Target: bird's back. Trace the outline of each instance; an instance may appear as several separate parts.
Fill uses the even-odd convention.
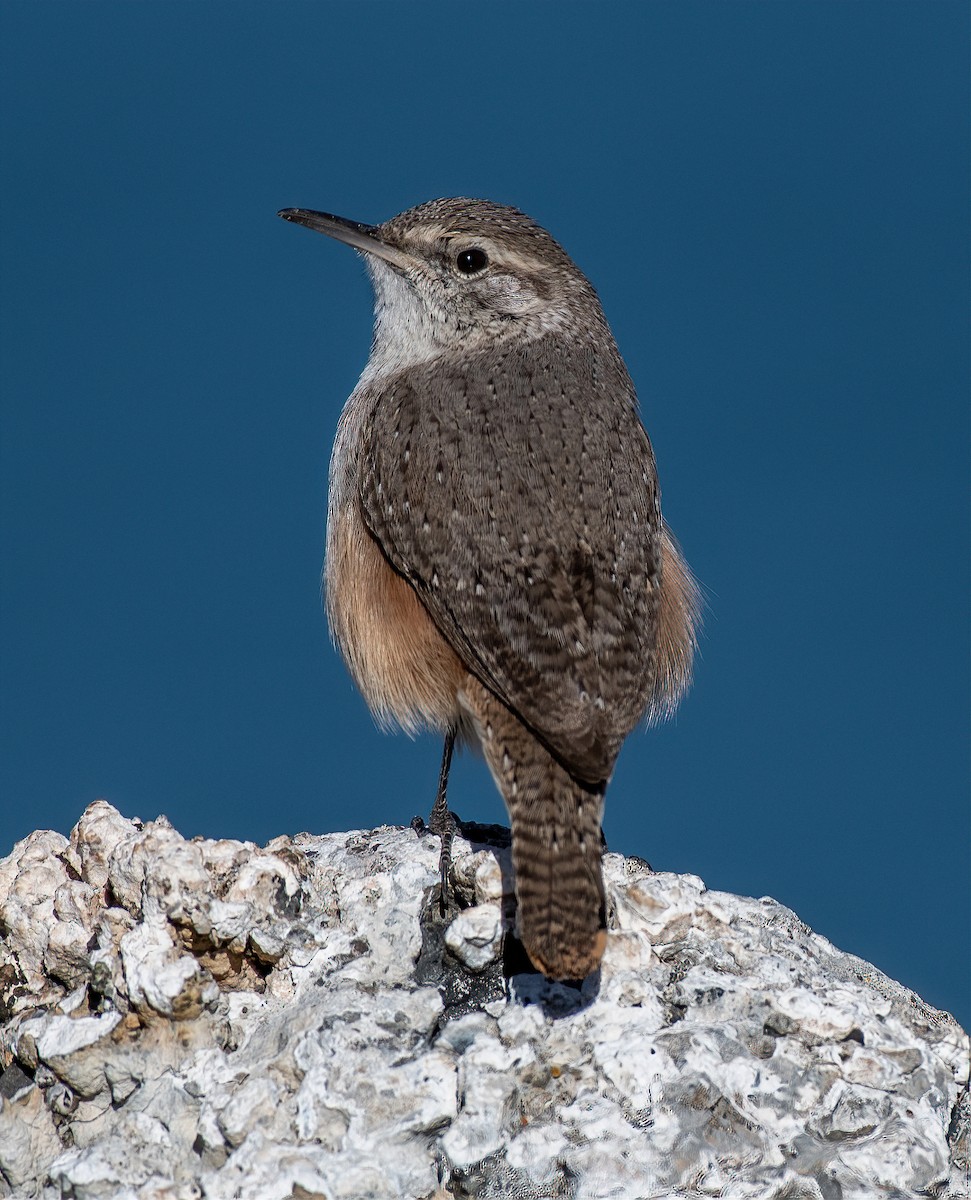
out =
[[[413,585],[438,627],[468,668],[524,721],[578,777],[593,782],[608,778],[620,745],[647,708],[654,685],[661,525],[653,453],[637,414],[632,387],[618,354],[596,353],[588,343],[552,338],[494,349],[469,359],[410,368],[375,391],[370,417],[364,421],[361,490],[366,525],[393,565]]]

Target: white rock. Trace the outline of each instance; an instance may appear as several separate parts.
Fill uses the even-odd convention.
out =
[[[84,1048],[92,1045],[110,1034],[122,1019],[121,1013],[109,1010],[102,1015],[77,1018],[53,1015],[36,1021],[37,1032],[35,1039],[38,1056],[46,1063],[55,1058],[67,1057]],[[24,1028],[29,1030],[34,1023],[26,1022]]]
[[[436,896],[438,842],[398,828],[276,840],[265,848],[229,841],[184,840],[164,819],[142,825],[99,801],[85,812],[69,840],[46,832],[27,837],[0,866],[0,1004],[0,1194],[55,1200],[259,1200],[548,1196],[588,1200],[717,1195],[726,1200],[906,1200],[968,1197],[968,1037],[952,1019],[814,933],[774,902],[710,893],[695,876],[654,875],[639,861],[605,856],[611,929],[602,971],[579,991],[528,975],[502,979],[503,883],[511,877],[508,851],[457,838],[450,886],[462,909],[442,923]]]
[[[0,1096],[0,1178],[10,1187],[24,1187],[27,1195],[38,1186],[38,1164],[52,1161],[61,1150],[61,1143],[51,1113],[39,1088],[34,1086],[10,1098]]]
[[[178,953],[171,930],[154,906],[147,909],[143,922],[124,934],[119,946],[129,999],[136,1009],[149,1008],[162,1015],[184,1019],[197,1016],[201,1008],[218,997],[218,990],[195,957]]]
[[[241,1145],[250,1131],[260,1124],[266,1125],[271,1123],[281,1097],[281,1087],[271,1077],[257,1077],[248,1079],[241,1084],[218,1114],[217,1124],[227,1144],[234,1148]]]
[[[445,934],[445,942],[451,952],[472,971],[480,971],[498,958],[501,951],[502,928],[498,904],[480,904],[459,913],[450,924]]]

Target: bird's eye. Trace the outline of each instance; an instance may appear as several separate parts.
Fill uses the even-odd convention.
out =
[[[489,260],[485,251],[478,247],[472,247],[458,253],[455,260],[458,271],[465,275],[472,276],[480,273],[488,266]]]

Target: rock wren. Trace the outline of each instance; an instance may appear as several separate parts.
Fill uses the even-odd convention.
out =
[[[635,391],[591,284],[549,233],[516,209],[483,200],[452,198],[427,202],[374,227],[311,210],[285,209],[279,215],[361,250],[375,290],[375,325],[370,359],[340,418],[330,468],[325,590],[331,632],[358,687],[380,723],[444,731],[446,748],[431,828],[447,834],[445,790],[455,736],[479,745],[509,811],[520,937],[533,964],[549,978],[579,980],[598,967],[606,941],[601,825],[604,795],[623,741],[639,722],[672,712],[688,684],[695,644],[697,588],[662,518],[653,450],[638,415]]]

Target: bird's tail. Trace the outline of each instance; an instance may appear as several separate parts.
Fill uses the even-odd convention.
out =
[[[534,966],[551,979],[583,979],[598,967],[606,944],[601,825],[605,784],[592,786],[579,783],[505,706],[471,678],[464,697],[474,719],[487,763],[502,794],[510,816],[520,938]]]

